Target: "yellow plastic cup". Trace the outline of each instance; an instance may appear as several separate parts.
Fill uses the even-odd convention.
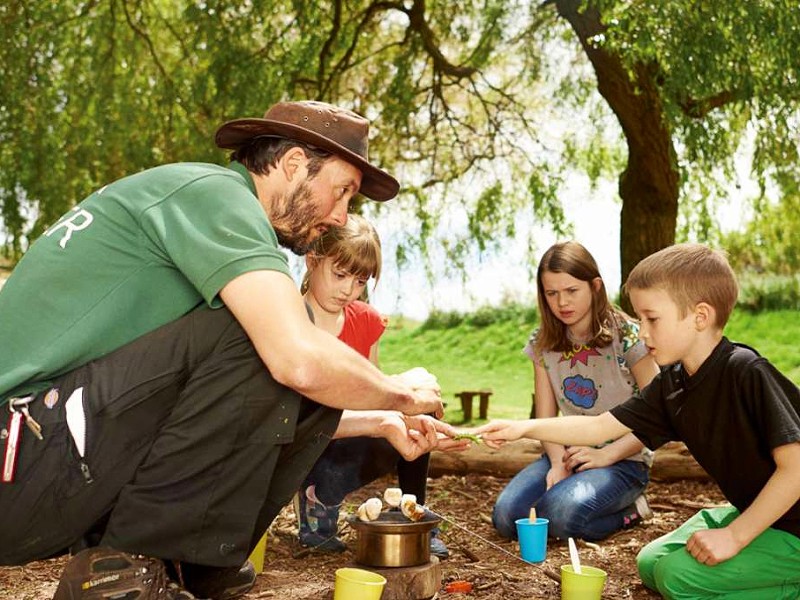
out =
[[[267,533],[266,531],[253,550],[248,560],[253,564],[256,573],[259,574],[263,572],[267,537]]]
[[[581,574],[575,573],[571,564],[561,566],[561,600],[600,600],[607,577],[607,573],[601,569],[589,566],[585,566],[581,565]]]
[[[373,572],[361,569],[347,567],[338,569],[336,572],[334,594],[333,600],[380,600],[387,580],[382,576]]]

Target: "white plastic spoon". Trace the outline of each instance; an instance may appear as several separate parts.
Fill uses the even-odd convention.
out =
[[[574,540],[571,536],[568,539],[569,552],[574,573],[579,575],[582,574],[581,570],[580,561],[576,545]]]

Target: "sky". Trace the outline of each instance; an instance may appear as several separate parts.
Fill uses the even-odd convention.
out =
[[[535,301],[535,280],[529,272],[524,257],[529,237],[533,237],[538,256],[559,239],[547,227],[530,224],[521,228],[516,238],[508,241],[500,252],[482,258],[474,257],[467,266],[467,279],[440,277],[432,284],[428,282],[421,266],[406,268],[401,277],[391,259],[394,253],[392,248],[401,232],[392,231],[391,220],[384,217],[377,222],[376,227],[389,247],[385,253],[384,273],[371,299],[378,309],[390,314],[401,314],[413,319],[424,319],[432,308],[469,312],[486,305],[495,306],[508,299],[523,303]],[[617,289],[620,277],[619,254],[619,217],[620,205],[614,202],[614,194],[599,190],[590,196],[588,182],[584,185],[564,192],[565,211],[574,228],[574,238],[583,243],[594,256],[609,289]]]
[[[418,259],[400,273],[394,260],[394,250],[399,240],[408,234],[396,225],[398,220],[391,210],[387,210],[373,220],[382,241],[384,262],[381,278],[375,289],[370,281],[370,302],[384,314],[401,315],[416,320],[424,320],[433,308],[444,311],[470,312],[482,306],[496,306],[509,298],[522,303],[535,301],[535,281],[528,272],[523,257],[529,236],[533,236],[539,255],[559,239],[545,226],[522,227],[519,235],[505,244],[501,252],[481,257],[476,256],[468,262],[466,282],[441,275],[431,284],[426,277],[424,267]],[[588,182],[574,184],[563,192],[565,211],[574,228],[574,238],[583,243],[594,256],[609,290],[616,290],[620,284],[619,241],[619,215],[621,206],[616,198],[613,182],[608,182],[591,192]],[[295,273],[303,273],[296,258],[293,262]]]
[[[529,236],[533,237],[537,250],[537,258],[555,242],[560,241],[546,225],[520,227],[519,235],[505,244],[501,252],[481,257],[474,256],[468,264],[466,281],[440,274],[431,284],[426,277],[424,267],[419,259],[399,272],[393,257],[398,241],[410,234],[397,224],[403,221],[390,205],[403,199],[390,201],[380,216],[370,218],[378,231],[383,247],[383,268],[380,282],[373,288],[374,281],[370,281],[370,302],[381,312],[388,315],[401,315],[414,320],[424,320],[432,310],[470,312],[484,306],[498,306],[505,300],[514,300],[520,303],[535,303],[535,274],[530,274],[523,259]],[[621,284],[620,254],[619,250],[621,201],[618,196],[616,180],[601,181],[593,188],[587,178],[577,173],[567,179],[570,183],[560,192],[566,216],[573,227],[573,238],[584,245],[595,258],[609,293],[613,298]],[[718,207],[716,217],[723,232],[741,228],[751,215],[741,208],[746,198],[756,195],[758,186],[745,175],[749,164],[744,156],[740,164],[738,180],[731,183],[728,205]],[[303,272],[302,263],[292,256],[293,271],[298,282]],[[438,265],[438,271],[444,271],[443,265]]]

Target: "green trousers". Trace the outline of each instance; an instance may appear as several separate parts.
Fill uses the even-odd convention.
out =
[[[642,549],[637,558],[639,573],[644,584],[670,600],[691,600],[714,599],[737,600],[797,600],[800,596],[800,538],[784,531],[769,528],[731,559],[713,566],[701,564],[684,549],[693,532],[725,527],[740,514],[733,506],[701,510],[676,530],[653,541]]]

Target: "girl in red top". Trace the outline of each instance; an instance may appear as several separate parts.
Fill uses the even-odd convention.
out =
[[[381,247],[379,237],[370,223],[358,215],[350,214],[345,226],[331,229],[316,241],[306,258],[307,271],[301,289],[317,326],[334,335],[378,366],[378,341],[386,328],[386,320],[371,306],[362,300],[369,279],[379,280],[381,265]],[[385,439],[361,437],[333,440],[310,472],[296,498],[295,508],[299,522],[299,536],[301,545],[331,552],[342,552],[346,546],[337,536],[338,508],[347,494],[390,472],[397,472],[400,487],[404,493],[415,494],[419,503],[424,505],[429,454],[408,463]],[[431,553],[445,559],[449,551],[435,533],[431,539]]]

